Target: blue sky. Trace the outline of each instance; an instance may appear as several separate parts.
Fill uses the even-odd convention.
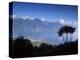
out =
[[[77,29],[78,13],[78,7],[76,6],[68,5],[64,5],[48,4],[42,4],[38,3],[40,4],[35,3],[37,4],[31,3],[24,3],[20,2],[17,2],[13,3],[13,18],[17,18],[18,17],[23,18],[24,16],[24,19],[18,19],[12,20],[16,23],[13,24],[13,37],[16,36],[18,36],[20,32],[23,36],[27,37],[26,36],[31,39],[35,40],[37,39],[41,40],[45,40],[51,43],[61,43],[61,39],[63,39],[59,37],[57,33],[58,28],[60,28],[60,24],[69,24],[76,27],[76,30],[73,36],[74,38],[72,39],[76,40],[77,38]],[[40,18],[41,19],[38,19],[42,21],[37,21],[37,24],[35,19],[34,20],[34,22],[32,18]],[[31,18],[31,21],[30,19],[23,20],[26,18]],[[55,24],[56,23],[51,23],[54,22],[59,22]],[[59,27],[56,26],[59,25]],[[35,26],[36,24],[36,28]],[[48,22],[45,22],[46,21]],[[22,23],[23,22],[25,23]]]
[[[35,18],[35,17],[40,18],[45,18],[46,20],[50,20],[54,21],[55,19],[55,21],[61,19],[73,21],[77,21],[78,20],[77,17],[78,19],[77,15],[78,17],[77,11],[78,13],[78,9],[77,6],[67,5],[58,5],[52,4],[54,5],[50,4],[38,4],[30,3],[26,3],[18,2],[20,3],[15,2],[14,4],[13,2],[13,14],[19,17],[25,16],[29,16]]]

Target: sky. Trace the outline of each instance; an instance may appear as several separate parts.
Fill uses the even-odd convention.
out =
[[[21,2],[17,3],[19,2],[14,2],[13,5],[13,14],[12,16],[14,20],[20,20],[18,21],[14,21],[17,22],[13,24],[13,36],[18,36],[20,32],[21,33],[25,36],[28,36],[30,39],[33,38],[33,40],[38,39],[46,40],[51,43],[55,43],[54,42],[59,44],[60,43],[62,42],[59,40],[63,38],[59,38],[57,34],[57,32],[58,28],[57,28],[55,23],[52,24],[51,22],[59,22],[61,24],[72,24],[72,27],[75,23],[76,25],[76,31],[73,36],[76,40],[77,38],[77,29],[78,15],[78,7],[76,6],[68,5],[64,5],[50,4],[44,4],[38,3],[40,4],[36,3],[37,4],[33,3],[23,3]],[[38,22],[35,20],[35,18],[38,18],[39,19]],[[14,19],[16,18],[23,18],[21,19]],[[33,22],[37,22],[38,23],[35,23]],[[26,19],[28,21],[25,21]],[[39,21],[40,19],[41,21],[41,22]],[[36,26],[36,27],[33,26],[37,25]],[[50,30],[54,29],[53,30],[53,31]],[[55,29],[56,31],[56,32],[54,31]],[[33,20],[31,21],[28,20]],[[25,22],[23,23],[20,22]],[[28,23],[33,23],[31,24]],[[40,24],[45,24],[43,25]],[[46,27],[43,26],[48,26]],[[23,19],[24,21],[22,21]],[[24,28],[24,32],[23,30]],[[38,33],[37,31],[38,29]],[[33,21],[34,20],[36,21]],[[48,31],[49,30],[51,31]]]
[[[24,3],[18,2],[20,3],[15,2],[14,4],[13,2],[13,14],[17,16],[18,17],[24,17],[28,16],[33,18],[37,18],[35,17],[39,18],[43,18],[44,21],[44,18],[47,22],[47,20],[50,21],[56,21],[62,19],[62,20],[73,21],[74,22],[78,20],[77,17],[78,19],[77,15],[78,17],[77,11],[78,13],[78,9],[77,6],[67,5],[63,5],[49,4],[42,4],[28,3]]]

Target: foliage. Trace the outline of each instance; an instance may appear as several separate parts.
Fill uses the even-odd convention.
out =
[[[29,39],[25,39],[20,37],[18,39],[17,37],[14,41],[11,37],[9,41],[10,45],[9,47],[10,51],[10,56],[14,58],[28,57],[32,57],[35,56],[33,57],[40,56],[45,56],[58,55],[62,55],[73,54],[77,54],[78,52],[78,43],[77,39],[76,41],[63,44],[57,45],[53,45],[45,43],[41,43],[40,47],[35,46],[34,48],[30,40]]]
[[[68,38],[68,34],[69,34],[73,35],[71,34],[75,32],[75,28],[71,26],[66,25],[64,26],[63,26],[59,29],[57,33],[58,33],[59,36],[62,36],[65,32],[66,34],[66,41],[64,41],[64,35],[63,37],[63,41],[66,42],[71,41],[72,38],[71,37],[69,41]]]

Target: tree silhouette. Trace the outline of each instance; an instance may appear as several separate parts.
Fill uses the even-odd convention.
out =
[[[75,31],[75,28],[74,27],[70,27],[70,35],[71,33],[70,38],[70,42],[72,39],[72,35]]]
[[[57,32],[59,36],[62,36],[64,32],[63,27],[61,27],[58,32]],[[65,42],[64,37],[63,35],[62,39],[63,37],[63,42]]]
[[[24,39],[24,36],[21,36],[21,35],[17,37],[14,41],[13,47],[14,51],[13,50],[14,54],[13,52],[14,56],[15,57],[24,57],[28,56],[26,57],[32,56],[33,48],[31,41],[28,39]]]
[[[63,37],[63,41],[66,42],[68,42],[69,41],[68,38],[69,40],[68,36],[69,32],[70,34],[72,36],[72,34],[75,30],[75,28],[71,26],[65,25],[66,26],[62,26],[59,30],[58,32],[59,36],[62,36],[64,32],[65,34],[66,32],[66,41],[64,39],[64,35]],[[71,38],[70,36],[70,41],[72,40],[72,37]]]

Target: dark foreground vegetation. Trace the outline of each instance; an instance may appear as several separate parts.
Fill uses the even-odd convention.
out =
[[[53,45],[55,46],[44,43],[40,43],[42,44],[38,47],[36,46],[34,47],[29,39],[24,39],[22,36],[21,38],[17,38],[14,40],[11,38],[10,37],[9,44],[9,56],[13,58],[17,58],[26,57],[30,57],[43,56],[48,56],[61,55],[75,54],[79,53],[78,52],[78,40],[76,40],[76,41],[63,44],[57,45]]]

